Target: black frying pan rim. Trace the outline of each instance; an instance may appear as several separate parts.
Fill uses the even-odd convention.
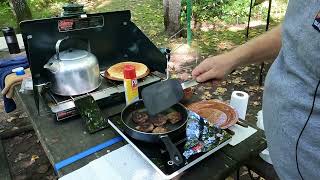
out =
[[[143,100],[139,100],[135,102],[131,104],[130,104],[123,109],[121,113],[121,120],[124,125],[128,128],[136,132],[141,134],[152,135],[165,135],[170,134],[170,133],[175,131],[181,128],[186,124],[188,119],[183,120],[186,121],[183,124],[176,128],[170,131],[163,133],[151,133],[140,131],[137,130],[127,125],[128,124],[124,122],[123,117],[123,113],[127,108],[129,106],[140,101],[141,101]],[[181,103],[177,103],[177,104],[185,109],[187,113],[187,117],[188,115],[188,111]]]

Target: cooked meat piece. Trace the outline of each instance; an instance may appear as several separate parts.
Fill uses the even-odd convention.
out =
[[[135,127],[138,131],[146,132],[150,132],[154,129],[154,125],[152,123],[146,122],[144,123],[143,123]]]
[[[145,112],[139,112],[135,111],[137,112],[133,112],[132,117],[132,121],[133,121],[138,124],[141,124],[147,121],[149,117],[147,113]]]
[[[170,121],[171,124],[174,124],[178,122],[182,119],[181,114],[178,112],[172,112],[167,115],[168,121]]]
[[[153,117],[150,117],[150,122],[153,123],[154,126],[161,126],[165,124],[166,124],[167,120],[167,117],[161,114],[159,114]]]
[[[169,130],[164,127],[160,126],[158,127],[155,128],[155,130],[154,128],[152,132],[155,133],[164,133],[168,131]]]

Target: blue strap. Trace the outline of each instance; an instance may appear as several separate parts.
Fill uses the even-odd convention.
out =
[[[74,162],[79,160],[94,153],[112,145],[119,142],[123,140],[124,139],[120,136],[118,136],[116,137],[98,145],[88,149],[84,151],[70,157],[55,164],[54,167],[54,168],[56,172],[62,168],[73,163]]]

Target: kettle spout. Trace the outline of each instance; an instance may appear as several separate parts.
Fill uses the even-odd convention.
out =
[[[50,62],[46,63],[43,67],[43,68],[47,69],[51,72],[53,73],[58,71],[59,69],[59,64],[55,62]]]
[[[48,69],[50,69],[50,65],[48,65],[52,63],[46,63],[43,67],[43,68]]]

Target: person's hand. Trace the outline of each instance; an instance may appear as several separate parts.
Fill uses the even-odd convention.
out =
[[[221,80],[225,78],[233,69],[234,67],[235,58],[228,54],[223,54],[217,56],[211,57],[206,59],[195,68],[192,72],[192,76],[199,82],[204,82],[210,80]]]

